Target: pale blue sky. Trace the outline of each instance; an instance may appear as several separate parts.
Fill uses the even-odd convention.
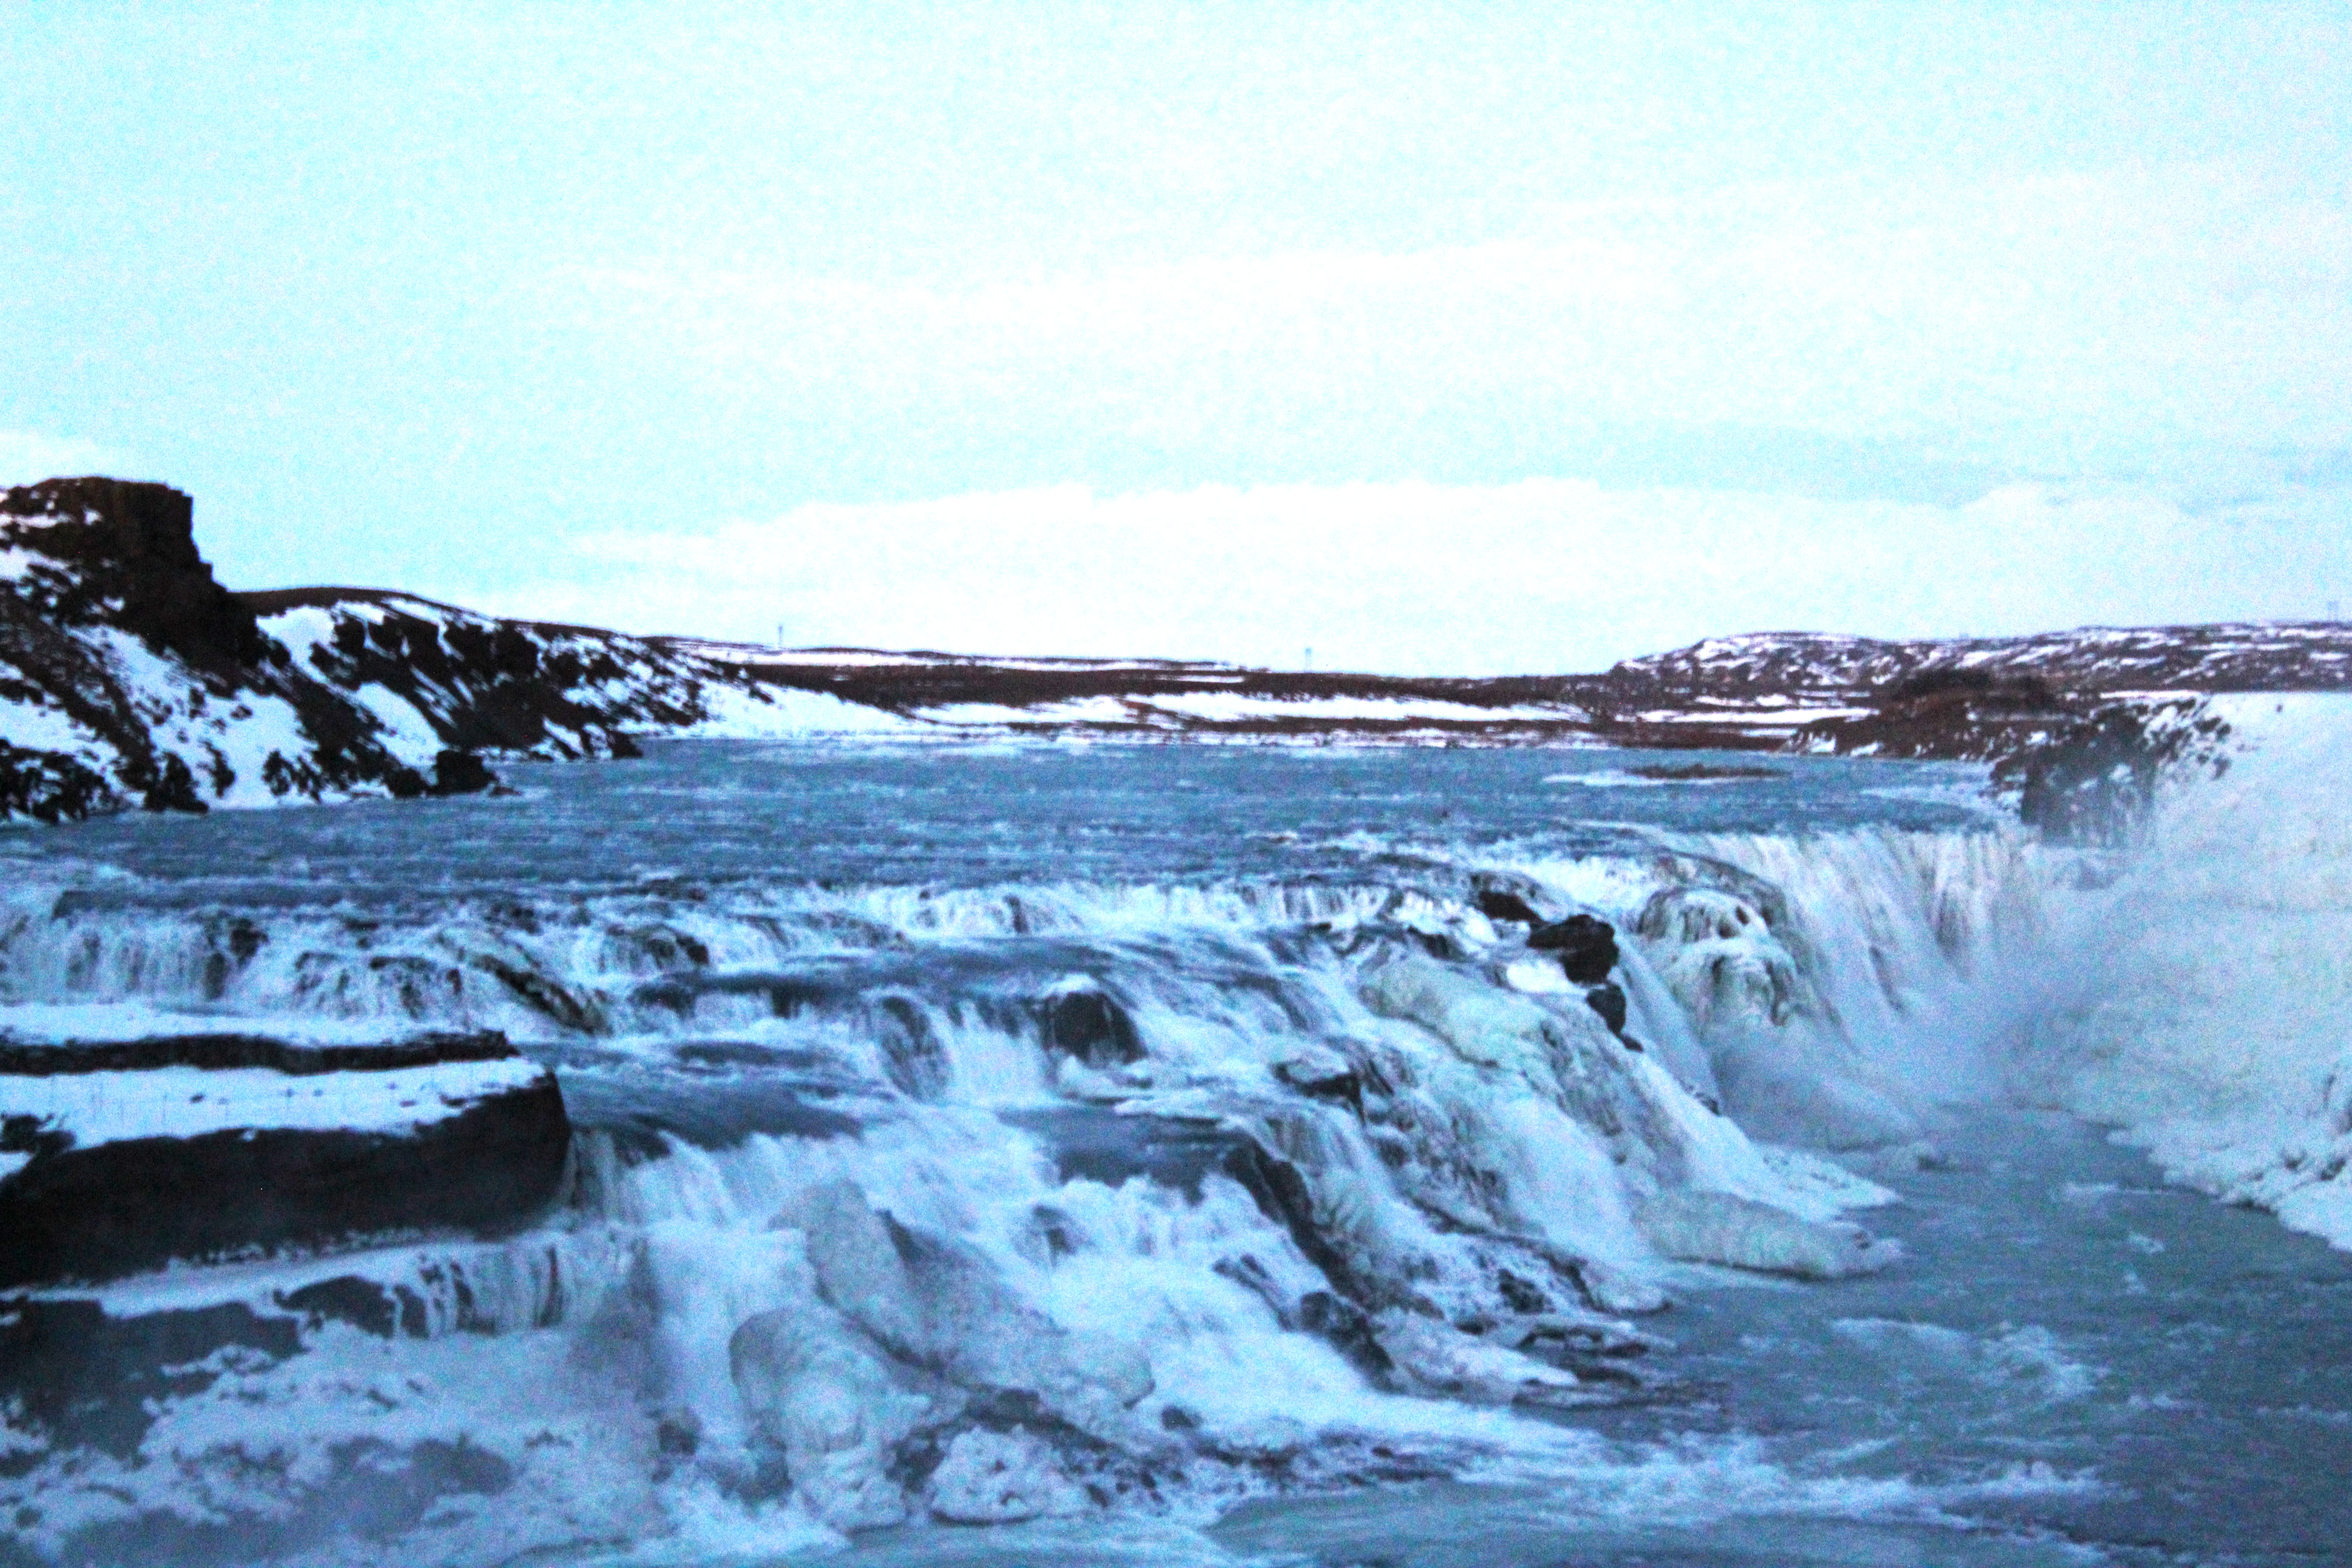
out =
[[[692,24],[656,7],[5,6],[0,16],[0,479],[89,467],[170,480],[196,494],[202,542],[236,584],[333,580],[404,585],[488,607],[737,637],[1217,656],[1459,670],[1575,668],[1716,632],[1798,624],[1893,634],[2014,630],[2080,621],[2317,615],[2352,577],[2352,6],[1320,6],[1134,5],[747,9]]]

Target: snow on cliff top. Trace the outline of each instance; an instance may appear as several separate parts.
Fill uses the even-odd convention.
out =
[[[2296,689],[2352,685],[2352,623],[2238,623],[2185,626],[2092,627],[2013,637],[1897,641],[1837,634],[1793,632],[1758,633],[1706,639],[1684,648],[1625,661],[1612,671],[1693,689],[1808,690],[1864,689],[1930,670],[1948,669],[2033,677],[2082,691],[2114,691],[2176,688],[2218,690]]]

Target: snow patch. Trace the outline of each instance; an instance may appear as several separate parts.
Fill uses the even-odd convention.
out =
[[[42,1131],[68,1132],[78,1148],[144,1138],[191,1138],[230,1129],[402,1131],[457,1114],[482,1099],[530,1087],[543,1079],[546,1069],[520,1058],[384,1070],[290,1075],[266,1068],[207,1069],[191,1067],[29,1076],[0,1075],[0,1116],[31,1116]]]

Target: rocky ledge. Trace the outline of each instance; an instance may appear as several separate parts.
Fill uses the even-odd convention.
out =
[[[0,1289],[117,1278],[172,1262],[328,1249],[389,1236],[456,1232],[490,1236],[527,1223],[558,1194],[567,1165],[571,1130],[554,1076],[518,1054],[501,1035],[427,1035],[386,1044],[307,1043],[245,1035],[190,1035],[96,1041],[0,1042]]]

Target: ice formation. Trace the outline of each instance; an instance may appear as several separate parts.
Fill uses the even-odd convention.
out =
[[[2222,1197],[2271,1208],[2287,1223],[2352,1248],[2352,700],[2338,696],[2256,696],[2222,700],[2245,746],[2223,779],[2179,792],[2158,816],[2151,844],[2098,899],[2084,941],[2090,981],[2052,1026],[2053,1055],[2037,1086],[2052,1100],[2123,1130],[2175,1174]]]

